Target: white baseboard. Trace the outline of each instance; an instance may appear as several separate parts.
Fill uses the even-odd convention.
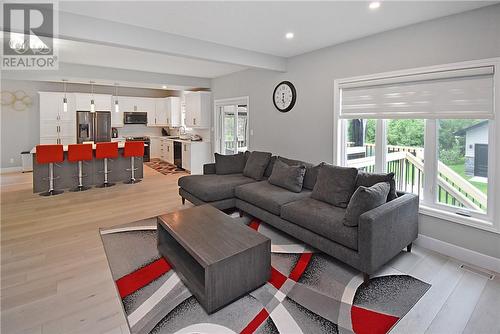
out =
[[[18,166],[14,167],[10,167],[0,168],[0,174],[10,173],[15,172],[20,172],[22,171],[22,167],[21,166]]]
[[[471,250],[433,238],[420,234],[414,244],[457,259],[479,267],[500,273],[500,259]]]

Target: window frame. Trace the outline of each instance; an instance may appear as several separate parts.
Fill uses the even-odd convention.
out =
[[[488,147],[488,182],[487,207],[486,213],[468,210],[470,216],[463,216],[456,212],[465,211],[443,203],[439,203],[437,198],[438,162],[438,119],[425,119],[424,150],[424,189],[421,197],[419,212],[425,215],[431,216],[493,232],[500,233],[500,219],[494,220],[495,214],[500,206],[500,185],[496,177],[500,174],[500,165],[495,162],[500,157],[499,147],[496,143],[497,135],[500,131],[500,122],[496,121],[497,112],[500,108],[500,77],[498,73],[500,69],[500,58],[487,59],[424,67],[339,79],[334,79],[334,109],[333,126],[334,132],[333,141],[333,163],[339,165],[346,165],[346,120],[340,118],[341,98],[341,85],[352,82],[387,78],[391,77],[413,75],[436,71],[454,70],[478,66],[494,66],[493,78],[494,90],[494,109],[495,119],[489,120]],[[375,142],[375,172],[385,172],[387,168],[386,160],[387,144],[386,136],[387,132],[387,120],[377,119]]]

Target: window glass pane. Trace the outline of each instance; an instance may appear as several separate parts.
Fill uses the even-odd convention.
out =
[[[399,119],[397,120],[387,120],[386,126],[387,140],[387,154],[386,158],[387,164],[387,172],[391,172],[395,173],[396,189],[403,191],[422,195],[423,183],[424,161],[424,143],[425,121],[421,119],[411,120],[413,119]]]
[[[376,120],[351,119],[353,120],[345,120],[346,132],[346,149],[345,147],[347,166],[357,168],[369,172],[373,172],[375,165],[375,142]]]
[[[456,207],[464,208],[486,213],[488,180],[488,130],[489,124],[487,120],[452,119],[438,121],[438,184],[437,202]]]
[[[228,155],[236,153],[235,142],[235,105],[221,107],[223,108],[223,133],[224,143],[223,145],[224,149],[223,153]]]
[[[238,105],[237,107],[238,119],[238,127],[237,131],[238,145],[237,151],[240,152],[244,152],[246,151],[248,147],[247,140],[247,133],[248,129],[247,124],[247,106],[245,105]]]

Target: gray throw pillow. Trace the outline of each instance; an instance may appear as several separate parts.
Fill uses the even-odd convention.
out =
[[[245,157],[243,153],[232,155],[222,155],[215,152],[215,164],[216,174],[221,175],[231,174],[242,173],[245,166]]]
[[[320,168],[325,163],[321,163],[315,166],[306,166],[306,173],[304,179],[303,187],[310,190],[313,190],[316,183]]]
[[[380,174],[373,173],[369,173],[360,171],[358,174],[356,182],[356,188],[361,186],[370,187],[380,182],[389,182],[390,186],[390,190],[387,199],[388,202],[398,197],[396,192],[396,188],[394,176],[394,173]]]
[[[358,226],[359,217],[364,213],[373,209],[385,203],[390,190],[390,184],[387,182],[381,182],[369,187],[361,186],[357,188],[352,197],[347,208],[343,222],[344,225],[349,226]]]
[[[355,188],[356,178],[358,171],[356,168],[340,167],[327,164],[322,164],[319,170],[316,182],[311,195],[312,198],[328,203],[341,208],[346,208],[353,193]]]
[[[268,182],[272,184],[286,189],[297,193],[301,192],[303,184],[306,167],[302,165],[291,166],[283,162],[279,159],[277,159],[274,164],[273,170],[268,180]]]
[[[315,166],[313,164],[296,160],[285,158],[281,156],[277,158],[282,161],[291,166],[304,164],[306,167],[306,172],[304,178],[303,187],[307,189],[312,190],[314,187],[321,164],[319,164]]]
[[[259,181],[263,179],[263,175],[271,157],[271,153],[265,152],[254,151],[250,153],[248,158],[243,171],[243,175],[254,179]]]

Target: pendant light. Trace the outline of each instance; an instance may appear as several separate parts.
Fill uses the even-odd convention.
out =
[[[115,83],[115,104],[114,102],[115,113],[119,113],[119,109],[118,94],[118,88],[119,84],[117,83]]]
[[[94,113],[95,111],[94,93],[94,89],[93,84],[94,86],[94,81],[90,81],[91,87],[91,97],[90,112]]]
[[[65,112],[65,114],[68,110],[67,99],[66,95],[67,91],[67,80],[63,79],[62,78],[64,89],[63,106],[63,112]]]

